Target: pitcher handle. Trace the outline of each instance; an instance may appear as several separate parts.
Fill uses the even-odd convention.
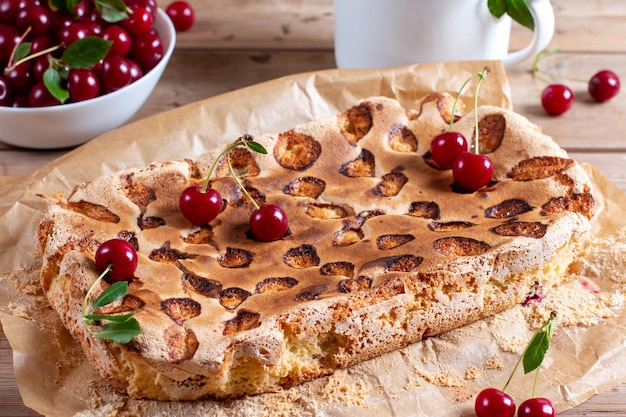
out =
[[[514,64],[522,61],[534,56],[546,48],[552,39],[555,29],[555,17],[553,8],[549,0],[529,0],[529,7],[535,23],[533,37],[531,43],[523,49],[508,54],[502,61],[505,66]]]

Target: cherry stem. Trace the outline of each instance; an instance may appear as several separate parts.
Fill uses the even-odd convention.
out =
[[[59,43],[61,44],[56,45],[27,56],[17,61],[5,69],[5,73],[10,71],[14,69],[23,63],[28,61],[55,51],[62,47],[63,43]]]
[[[242,182],[241,181],[235,173],[231,163],[230,155],[230,151],[227,155],[227,161],[230,172],[246,197],[251,201],[257,211],[260,208],[258,204],[252,197],[246,189]]]
[[[201,188],[201,192],[205,193],[209,185],[211,177],[219,161],[223,156],[225,154],[227,154],[227,159],[229,162],[229,157],[230,151],[234,148],[238,146],[245,145],[247,141],[252,140],[251,135],[245,134],[236,140],[228,146],[225,150],[220,153],[211,166],[203,184]],[[231,167],[231,173],[235,176],[233,171]]]
[[[22,35],[19,40],[14,47],[11,53],[9,61],[4,71],[5,74],[13,70],[17,67],[23,63],[36,58],[57,50],[62,47],[63,43],[56,45],[27,56],[14,62],[16,52],[18,48],[23,42],[26,37],[31,30],[31,26],[29,26]]]
[[[455,121],[456,108],[461,97],[462,93],[469,82],[478,76],[479,75],[475,74],[474,75],[467,79],[465,81],[457,93],[451,110],[451,115],[449,125],[449,131],[452,131],[454,121]]]
[[[113,267],[113,263],[109,263],[107,266],[99,276],[91,285],[86,294],[83,301],[82,310],[82,316],[84,317],[86,314],[86,306],[91,295],[96,286]]]
[[[476,87],[474,101],[474,121],[475,127],[474,150],[475,154],[480,155],[479,148],[479,135],[478,112],[478,104],[479,90],[482,83],[486,78],[488,73],[490,72],[490,67],[485,67],[482,71],[477,73],[476,75],[479,79]]]
[[[582,79],[565,75],[561,75],[542,69],[539,64],[541,60],[544,56],[548,57],[555,54],[559,52],[559,48],[554,48],[549,50],[540,52],[536,55],[533,63],[531,72],[536,78],[538,74],[545,76],[544,81],[548,82],[552,82],[556,78],[568,80],[576,82],[587,83],[587,80]]]

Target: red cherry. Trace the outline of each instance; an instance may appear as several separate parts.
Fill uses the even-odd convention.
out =
[[[492,178],[493,174],[493,164],[489,157],[471,152],[464,152],[456,159],[452,168],[454,179],[457,185],[468,190],[475,191],[480,189],[488,185]]]
[[[197,225],[207,224],[217,217],[222,208],[222,199],[218,191],[208,187],[204,193],[200,186],[189,186],[181,194],[179,200],[179,205],[181,212],[188,220]]]
[[[265,204],[253,212],[250,218],[250,228],[255,237],[260,240],[267,241],[272,241],[280,239],[286,234],[288,227],[288,222],[286,213],[279,206],[272,204]]]
[[[500,390],[493,388],[486,388],[477,395],[475,402],[475,410],[477,417],[513,417],[515,414],[515,404],[513,398],[509,395]]]
[[[183,32],[189,30],[193,26],[195,19],[195,15],[193,10],[191,6],[185,1],[175,1],[168,5],[166,9],[166,13],[172,21],[172,22],[177,32]]]
[[[466,138],[461,133],[452,131],[446,131],[435,136],[431,142],[430,148],[432,157],[436,164],[443,169],[450,169],[459,155],[468,150]]]
[[[143,76],[143,72],[139,65],[135,62],[131,60],[128,60],[128,64],[130,69],[131,79],[131,83],[136,81],[139,79]]]
[[[557,413],[552,403],[549,399],[540,397],[538,398],[534,398],[528,399],[521,403],[518,410],[518,417],[556,417]]]
[[[132,75],[131,72],[131,68],[127,59],[123,57],[115,55],[108,55],[103,59],[102,77],[101,81],[105,91],[110,92],[118,90],[130,84]]]
[[[542,105],[546,112],[551,115],[559,115],[564,113],[569,110],[574,101],[574,94],[570,88],[561,84],[553,84],[548,86],[542,91],[541,98]]]
[[[76,21],[67,26],[62,27],[58,35],[59,36],[59,40],[63,42],[65,46],[69,46],[76,41],[93,35],[93,28],[88,24],[80,21]]]
[[[38,81],[32,88],[28,96],[28,106],[33,107],[42,107],[53,106],[61,104],[59,100],[52,95],[42,81]]]
[[[146,8],[155,18],[158,7],[156,0],[127,0],[125,1],[126,5],[132,9],[133,9],[137,7],[142,7]]]
[[[33,87],[34,81],[31,70],[32,66],[32,61],[27,61],[22,63],[5,74],[5,77],[11,88],[12,92],[19,93],[26,93]]]
[[[76,16],[80,18],[80,17],[84,17],[88,15],[90,11],[91,7],[88,1],[84,0],[81,0],[80,2],[73,7],[73,11]]]
[[[19,9],[21,8],[19,0],[0,0],[0,22],[9,24],[13,24]]]
[[[139,37],[148,33],[152,27],[153,23],[153,16],[150,10],[144,7],[132,7],[132,13],[128,18],[120,22],[121,26],[133,37]]]
[[[129,34],[123,29],[119,26],[115,25],[111,25],[104,30],[102,34],[102,38],[109,41],[113,42],[109,51],[108,54],[113,55],[118,55],[124,57],[130,52],[132,42]]]
[[[138,256],[133,246],[126,241],[121,239],[112,239],[106,241],[99,246],[95,254],[95,262],[97,267],[103,271],[111,263],[113,268],[106,274],[112,279],[116,281],[123,281],[131,279],[134,275],[138,261]]]
[[[141,68],[144,73],[146,73],[157,65],[163,56],[164,48],[162,40],[158,34],[152,32],[135,39],[131,47],[130,56]]]
[[[15,47],[19,42],[21,36],[17,29],[13,26],[9,26],[0,24],[0,67],[4,67],[8,62]]]
[[[100,89],[100,83],[99,79],[92,71],[85,69],[73,69],[69,71],[67,83],[67,87],[70,99],[73,102],[84,101],[98,96]]]
[[[20,30],[24,30],[30,26],[32,36],[44,35],[50,27],[52,23],[52,14],[45,7],[34,4],[30,4],[19,10],[16,17],[16,22],[17,26]]]
[[[614,97],[619,92],[620,86],[620,81],[618,76],[614,72],[607,70],[602,70],[595,74],[590,80],[588,84],[588,92],[595,101],[602,102],[606,101]]]
[[[31,73],[35,81],[39,81],[43,79],[43,76],[46,70],[49,68],[50,64],[48,56],[43,55],[34,59],[32,63]]]

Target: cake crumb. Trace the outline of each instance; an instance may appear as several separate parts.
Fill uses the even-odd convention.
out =
[[[483,370],[478,367],[472,365],[466,370],[465,379],[475,381],[479,379],[483,374]]]
[[[341,403],[347,405],[357,406],[363,403],[369,392],[362,380],[357,380],[353,382],[349,382],[344,371],[337,371],[327,378],[327,383],[321,388],[317,394],[323,401],[328,402]]]
[[[466,385],[462,378],[457,374],[452,371],[448,370],[443,370],[438,372],[432,373],[415,368],[415,372],[424,379],[428,382],[441,387],[463,387]]]
[[[495,354],[490,357],[487,360],[483,365],[484,370],[500,370],[504,369],[504,366],[501,359],[499,355]]]

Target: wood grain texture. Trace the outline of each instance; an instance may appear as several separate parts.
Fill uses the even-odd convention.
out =
[[[176,51],[161,81],[148,100],[130,122],[212,96],[291,74],[334,68],[333,41],[333,0],[308,1],[304,0],[188,0],[196,10],[197,21],[192,31],[179,35]],[[552,136],[578,160],[591,163],[598,167],[621,189],[626,190],[626,100],[626,92],[609,102],[601,104],[593,103],[586,95],[586,80],[599,69],[611,68],[626,82],[626,6],[623,0],[551,0],[556,14],[556,33],[550,47],[558,47],[562,52],[545,60],[541,66],[557,75],[551,80],[533,78],[529,72],[529,62],[507,70],[515,110],[542,127],[543,131]],[[6,338],[0,329],[0,417],[40,416],[23,405],[12,369],[12,351]],[[63,154],[68,150],[42,151],[21,150],[0,143],[0,176],[25,176]],[[579,406],[559,415],[571,417],[614,417],[626,415],[626,383],[611,391],[601,393]],[[561,117],[547,117],[540,106],[539,95],[548,81],[565,81],[559,77],[565,75],[581,79],[581,81],[566,81],[574,90],[576,101],[572,109]],[[519,49],[530,40],[530,31],[515,25],[512,32],[511,49]],[[167,6],[169,0],[158,0],[160,6]]]

